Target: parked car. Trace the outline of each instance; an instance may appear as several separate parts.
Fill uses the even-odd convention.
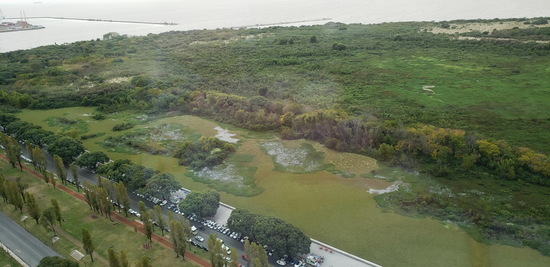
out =
[[[282,265],[280,266],[285,266],[286,265],[286,261],[282,260],[284,259],[279,259],[278,261],[277,259],[277,264]]]
[[[204,238],[200,236],[199,237],[198,235],[194,238],[201,242],[205,241],[204,240]]]

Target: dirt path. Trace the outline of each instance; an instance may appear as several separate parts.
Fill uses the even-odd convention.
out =
[[[133,228],[136,227],[139,232],[144,233],[145,231],[142,224],[136,222],[128,219],[118,214],[119,213],[115,211],[110,214],[112,218]],[[200,266],[211,267],[211,263],[203,259],[190,252],[185,252],[185,258],[195,263]],[[84,195],[74,191],[68,188],[61,184],[56,184],[56,188],[63,191],[84,202],[86,202]],[[164,238],[157,235],[153,234],[151,239],[158,243],[172,250],[174,245]],[[31,174],[40,179],[43,179],[43,175],[35,170],[24,165],[23,166],[23,170]],[[0,154],[0,159],[8,162],[7,156],[3,154]],[[79,242],[74,244],[79,244],[80,248],[83,245]],[[64,237],[69,236],[66,232]],[[68,240],[75,240],[74,238],[70,239]]]

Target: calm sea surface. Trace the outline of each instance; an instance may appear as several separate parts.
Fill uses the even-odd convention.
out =
[[[83,40],[89,40],[102,37],[105,33],[112,32],[131,35],[143,35],[174,30],[205,29],[246,26],[260,24],[277,24],[283,22],[308,21],[296,24],[323,24],[329,21],[311,21],[328,18],[335,22],[354,23],[373,23],[403,21],[436,21],[458,19],[527,17],[550,16],[550,0],[337,0],[156,0],[81,0],[77,1],[61,0],[40,1],[14,0],[2,0],[0,4],[0,8],[6,18],[18,18],[23,10],[31,24],[44,25],[46,29],[31,31],[0,33],[0,52],[4,52],[52,44],[60,44]],[[179,23],[175,26],[79,21],[31,18],[44,16],[67,17],[120,20]]]

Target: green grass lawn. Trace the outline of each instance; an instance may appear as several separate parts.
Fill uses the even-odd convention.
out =
[[[146,238],[143,234],[134,232],[134,229],[116,221],[112,221],[90,210],[88,205],[61,191],[56,189],[33,176],[18,171],[1,161],[0,169],[6,178],[22,177],[24,182],[28,185],[27,191],[35,195],[37,199],[41,209],[49,206],[51,197],[57,199],[60,205],[62,216],[64,220],[61,226],[57,226],[59,239],[53,246],[54,250],[66,258],[70,258],[70,252],[75,249],[84,252],[81,246],[81,228],[89,229],[96,249],[94,254],[95,266],[104,266],[108,258],[107,251],[112,246],[117,252],[124,249],[130,262],[135,262],[143,256],[148,256],[157,266],[196,266],[188,261],[184,262],[179,258],[177,260],[173,251],[154,242],[150,248],[145,249]],[[35,223],[30,217],[23,225],[26,229],[45,243],[51,245],[52,232]],[[3,212],[18,222],[21,215],[18,211],[14,211],[11,205],[4,204]],[[80,261],[89,266],[91,262],[88,255]],[[201,252],[202,257],[207,258],[208,256]]]
[[[14,259],[5,252],[4,251],[0,251],[0,266],[3,267],[15,267],[20,266]]]

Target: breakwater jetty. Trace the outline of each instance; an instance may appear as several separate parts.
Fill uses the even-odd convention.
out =
[[[103,19],[85,18],[80,18],[66,17],[44,16],[40,16],[36,17],[27,17],[27,19],[48,19],[69,20],[81,21],[98,22],[102,22],[123,23],[141,24],[158,25],[167,25],[169,26],[178,25],[177,23],[167,22],[150,22],[142,21],[120,20]],[[6,18],[9,19],[16,19],[14,18]]]
[[[306,23],[313,22],[328,21],[333,20],[330,18],[323,18],[319,19],[304,20],[296,21],[289,21],[272,23],[260,24],[246,25],[240,26],[236,26],[230,28],[234,29],[245,28],[264,27],[282,25],[293,24]]]

